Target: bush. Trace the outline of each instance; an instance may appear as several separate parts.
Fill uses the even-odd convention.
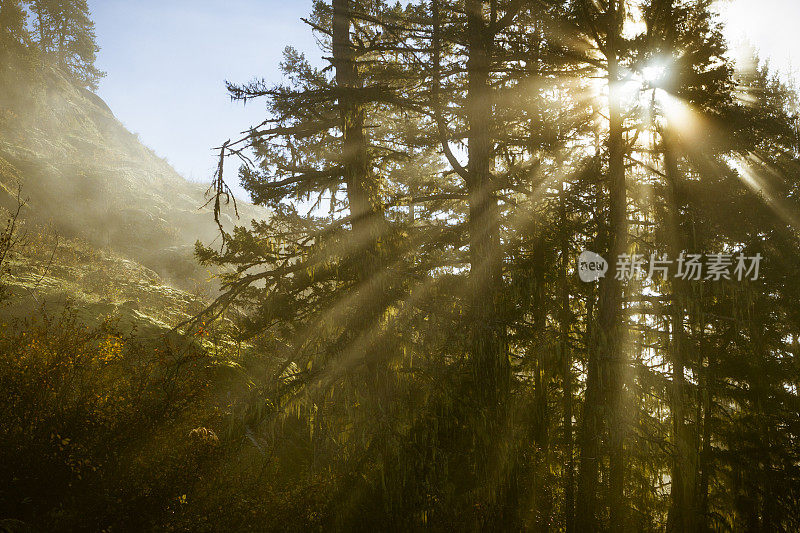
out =
[[[170,523],[195,480],[201,465],[215,450],[213,431],[205,428],[209,387],[208,356],[191,344],[165,340],[160,346],[146,345],[118,334],[110,320],[91,330],[79,322],[73,309],[51,317],[44,310],[34,319],[18,324],[3,324],[0,333],[0,435],[0,519],[17,520],[51,531],[163,529]]]

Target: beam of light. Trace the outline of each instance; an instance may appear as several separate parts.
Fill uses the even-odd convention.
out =
[[[543,165],[527,176],[528,181],[534,185],[525,195],[524,199],[519,202],[516,206],[512,206],[502,224],[519,235],[527,235],[532,230],[536,223],[535,206],[545,199],[549,190],[554,190],[561,186],[562,182],[568,182],[577,177],[586,170],[579,159],[575,168],[571,169],[565,164],[581,155],[585,157],[589,155],[584,146],[573,144],[566,144],[559,147],[552,160],[552,164]]]
[[[313,362],[322,366],[315,379],[305,388],[310,392],[327,390],[338,380],[346,375],[352,369],[364,363],[368,357],[375,356],[376,347],[388,338],[393,326],[408,316],[412,309],[436,293],[443,278],[432,276],[411,287],[405,298],[391,303],[384,311],[384,317],[353,339],[332,359]],[[300,333],[294,351],[298,353],[307,353],[312,345],[345,320],[352,310],[384,296],[378,292],[383,284],[394,276],[406,258],[402,256],[366,281],[355,287],[327,308]],[[423,234],[415,238],[410,244],[409,250],[418,249],[429,237]],[[450,295],[457,298],[466,295],[470,285],[465,282],[460,290]],[[304,398],[294,398],[288,405],[297,405]]]
[[[752,153],[734,155],[725,158],[724,162],[719,162],[714,158],[709,156],[708,149],[730,151],[729,135],[716,123],[708,119],[685,102],[662,91],[662,98],[668,111],[676,122],[676,129],[680,126],[680,148],[702,169],[717,169],[716,172],[734,171],[746,188],[761,199],[767,207],[796,233],[800,233],[800,216],[796,207],[787,204],[784,194],[775,186],[786,179],[770,167],[768,163],[756,154]]]
[[[363,364],[365,358],[375,356],[374,352],[382,343],[387,341],[393,330],[407,318],[416,306],[439,292],[438,288],[443,279],[435,277],[430,277],[413,287],[407,297],[393,306],[393,312],[354,339],[332,360],[325,361],[320,373],[306,389],[304,394],[290,399],[284,408],[284,412],[290,412],[315,394],[331,389],[334,383],[347,376],[353,368]],[[518,455],[513,449],[517,442],[511,439],[501,438],[502,448],[498,448],[496,462],[486,482],[490,490],[501,486],[506,473]],[[539,199],[548,183],[560,181],[557,175],[554,179],[543,179],[541,184],[532,193],[533,197]],[[361,297],[374,297],[368,286],[355,290],[363,295],[350,295],[346,298],[357,299]],[[470,285],[465,283],[453,296],[458,297],[466,294]],[[520,221],[529,218],[530,212],[516,212],[516,219]],[[559,151],[561,160],[568,158],[570,148],[564,147]],[[514,410],[513,405],[506,416],[512,419]],[[560,165],[559,170],[567,168]]]
[[[648,85],[656,87],[663,84],[669,78],[669,68],[667,62],[663,60],[657,59],[651,61],[641,69],[641,79]]]
[[[628,72],[625,78],[616,83],[615,92],[619,97],[624,110],[638,104],[641,99],[644,88],[644,85],[640,77],[634,73]]]
[[[767,206],[784,222],[791,226],[796,232],[800,231],[800,217],[796,210],[786,205],[773,190],[774,189],[764,175],[774,174],[759,157],[752,153],[745,156],[738,155],[731,158],[728,163],[731,168],[736,171],[742,182],[755,194],[762,199]]]
[[[656,89],[655,98],[669,123],[670,127],[675,129],[682,134],[691,134],[699,129],[701,121],[701,117],[699,113],[693,110],[689,104],[680,98],[660,89]]]

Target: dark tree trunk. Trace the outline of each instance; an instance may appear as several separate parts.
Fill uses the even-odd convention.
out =
[[[571,322],[570,299],[568,279],[569,265],[569,244],[567,233],[566,184],[562,184],[559,200],[561,235],[561,305],[559,322],[560,330],[560,348],[562,360],[563,416],[563,432],[565,461],[562,480],[564,493],[564,521],[566,533],[573,533],[575,529],[575,498],[573,420],[573,390],[572,357],[570,342],[570,326]]]
[[[611,270],[600,282],[598,325],[594,347],[596,353],[589,356],[582,436],[581,468],[578,487],[577,530],[582,531],[595,531],[599,529],[598,521],[597,494],[600,448],[600,436],[604,427],[608,433],[609,470],[608,483],[609,530],[624,531],[626,521],[624,444],[627,431],[624,395],[628,366],[622,346],[624,330],[622,326],[622,285]],[[625,144],[623,116],[619,84],[622,74],[619,63],[620,37],[624,15],[618,0],[610,0],[605,16],[607,23],[605,48],[604,52],[607,59],[609,90],[608,179],[610,228],[609,232],[608,260],[612,267],[616,264],[617,258],[627,250],[627,201],[625,167]]]
[[[493,36],[484,19],[482,0],[467,0],[469,58],[468,63],[468,93],[466,106],[468,125],[468,177],[467,184],[469,203],[471,316],[471,351],[479,393],[484,403],[492,410],[498,409],[503,402],[509,384],[509,364],[505,349],[504,331],[498,312],[498,301],[502,280],[502,260],[498,208],[491,172],[492,166],[491,120],[492,114],[490,75]]]
[[[587,301],[585,344],[586,344],[586,384],[579,437],[580,451],[576,498],[575,525],[576,532],[599,530],[598,513],[598,480],[600,461],[601,442],[604,426],[604,421],[602,416],[603,400],[601,388],[601,361],[598,346],[598,324],[595,310],[598,297],[593,289]],[[596,135],[595,144],[599,172],[600,168],[601,141],[599,135]],[[605,232],[601,231],[602,236],[600,242],[609,240]],[[598,189],[597,195],[598,199],[602,193]]]
[[[605,396],[606,413],[609,438],[609,530],[620,531],[625,529],[626,518],[624,449],[627,430],[625,410],[625,383],[628,373],[628,362],[622,346],[624,333],[622,323],[622,285],[611,272],[602,282],[599,314],[601,363],[607,376],[604,382],[608,387]],[[607,35],[607,50],[609,82],[609,178],[611,231],[610,260],[614,265],[618,257],[627,251],[627,204],[625,162],[626,151],[621,97],[619,83],[623,76],[619,64],[619,42],[624,16],[619,0],[613,0],[609,2],[608,17],[610,25]]]
[[[358,281],[364,283],[371,279],[380,269],[379,247],[383,226],[383,211],[381,203],[379,181],[371,170],[368,140],[365,133],[365,110],[356,93],[363,85],[358,69],[357,58],[351,39],[351,0],[333,0],[333,61],[335,68],[337,86],[340,90],[339,105],[343,133],[342,160],[343,172],[352,221],[354,254],[353,258]]]
[[[702,372],[701,392],[703,409],[701,446],[701,450],[698,463],[699,474],[698,491],[698,505],[695,522],[697,531],[703,532],[708,531],[709,499],[709,490],[711,475],[711,427],[713,416],[711,389],[713,385],[713,377],[711,365],[710,359]]]
[[[672,279],[673,297],[671,317],[671,332],[670,355],[672,366],[672,389],[670,397],[670,407],[672,419],[672,473],[671,506],[667,530],[679,532],[693,532],[694,523],[692,510],[694,500],[695,474],[692,458],[692,442],[690,433],[685,421],[687,410],[685,404],[685,367],[687,359],[686,333],[684,324],[685,310],[688,300],[688,288],[685,283],[678,279]],[[666,211],[666,231],[670,258],[677,258],[683,249],[683,241],[679,220],[679,203],[677,190],[679,177],[679,171],[672,134],[668,125],[662,133],[663,152],[666,180],[665,195]]]
[[[581,466],[578,485],[577,531],[595,531],[599,529],[597,499],[601,436],[603,429],[607,430],[609,462],[608,487],[609,529],[613,531],[624,530],[626,520],[624,447],[626,430],[624,391],[629,366],[622,349],[622,286],[612,270],[600,283],[597,332],[593,344],[595,353],[589,354],[582,435]],[[619,2],[611,0],[605,14],[606,25],[605,54],[607,61],[609,89],[608,177],[609,205],[608,260],[613,268],[619,256],[627,250],[627,206],[624,127],[619,85],[622,75],[619,63],[620,39],[624,14]]]
[[[672,301],[670,321],[670,345],[669,354],[672,365],[672,388],[670,392],[670,408],[672,420],[672,436],[671,502],[667,530],[671,531],[692,532],[696,522],[693,512],[697,462],[692,460],[694,456],[692,439],[686,421],[685,365],[690,359],[687,352],[688,346],[684,322],[690,297],[689,288],[684,281],[674,278],[670,281],[672,286]],[[667,116],[667,123],[661,132],[665,179],[664,197],[665,205],[665,231],[669,257],[675,260],[684,249],[686,240],[680,226],[680,203],[678,191],[680,176],[675,132]],[[674,19],[673,0],[661,0],[652,6],[658,11],[657,19],[662,23],[663,49],[671,53],[675,46],[677,28]]]

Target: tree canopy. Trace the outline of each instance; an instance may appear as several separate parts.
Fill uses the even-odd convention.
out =
[[[282,66],[287,85],[229,84],[233,99],[267,99],[270,114],[243,138],[223,146],[216,186],[223,193],[225,160],[238,159],[240,179],[256,201],[273,209],[274,219],[227,235],[222,251],[200,247],[201,260],[230,268],[225,293],[208,311],[213,315],[233,307],[244,313],[240,334],[263,347],[281,368],[296,367],[280,405],[261,419],[264,429],[291,413],[316,428],[311,441],[328,447],[332,466],[363,475],[349,499],[359,499],[376,524],[460,524],[470,527],[588,530],[714,530],[748,522],[767,529],[791,528],[797,515],[780,503],[797,490],[791,438],[797,390],[785,366],[797,343],[796,313],[784,314],[780,302],[795,290],[787,271],[797,248],[797,151],[793,92],[761,67],[734,64],[709,0],[527,2],[463,0],[392,3],[337,0],[317,3],[307,23],[322,45],[330,67],[317,69],[291,48]],[[706,269],[712,256],[745,257],[763,257],[759,280],[720,276],[685,280],[672,274],[646,276],[658,258],[685,267],[688,253],[702,258]],[[580,283],[575,268],[581,250],[602,251],[612,270],[595,285]],[[617,258],[642,257],[643,276],[617,276]],[[781,488],[767,482],[764,471],[780,471]],[[745,442],[764,431],[771,443]]]
[[[97,90],[97,85],[105,74],[96,67],[95,63],[99,48],[96,42],[95,28],[86,0],[7,0],[0,7],[0,27],[2,31],[0,38],[0,52],[14,55],[13,59],[7,59],[2,63],[6,66],[20,62],[22,55],[29,60],[35,55],[41,63],[58,68],[78,85],[93,90]]]

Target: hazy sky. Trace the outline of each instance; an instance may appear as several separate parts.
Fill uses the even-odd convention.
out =
[[[100,47],[99,66],[109,74],[102,82],[99,91],[119,119],[131,130],[140,134],[144,143],[169,160],[182,175],[197,181],[209,181],[215,162],[211,149],[263,118],[263,104],[251,103],[247,107],[229,102],[223,84],[224,80],[245,81],[255,77],[278,81],[277,66],[286,45],[318,55],[314,41],[307,28],[299,19],[310,12],[312,0],[89,0],[96,26]],[[775,66],[785,68],[793,62],[800,67],[800,37],[796,26],[800,16],[800,0],[724,0],[719,8],[729,23],[729,36],[737,39],[745,36],[761,49],[763,55],[773,57]]]
[[[182,175],[196,181],[209,181],[215,165],[212,149],[264,117],[263,104],[251,103],[245,108],[241,103],[231,103],[224,86],[224,80],[243,82],[256,77],[278,81],[277,65],[287,44],[302,50],[316,50],[316,45],[300,18],[310,11],[311,1],[285,0],[89,0],[101,50],[98,60],[99,66],[109,74],[101,83],[99,92],[120,120],[132,131],[140,134],[144,143],[169,160]]]
[[[745,37],[761,50],[762,56],[771,58],[772,66],[788,73],[789,69],[795,70],[800,67],[800,36],[797,25],[800,20],[800,0],[726,0],[719,3],[719,9],[728,23],[728,37],[733,39]],[[792,74],[797,77],[797,71]]]

